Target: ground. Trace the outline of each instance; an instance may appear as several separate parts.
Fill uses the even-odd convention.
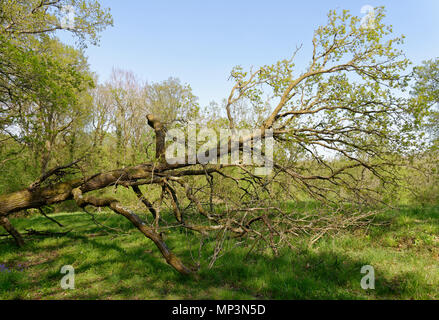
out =
[[[108,226],[123,230],[122,235],[110,230],[104,231],[94,224],[86,213],[61,213],[53,216],[73,231],[64,236],[47,237],[37,236],[26,237],[26,246],[19,250],[10,239],[0,239],[0,299],[439,299],[439,206],[389,210],[378,216],[375,221],[378,225],[372,226],[367,230],[346,231],[334,237],[327,236],[311,247],[307,245],[307,239],[298,238],[293,241],[294,249],[285,249],[275,258],[269,250],[248,253],[249,247],[236,246],[219,258],[211,270],[203,261],[200,270],[195,276],[185,277],[178,274],[166,264],[152,243],[135,230],[123,218],[110,213],[99,213],[98,220]],[[194,264],[199,252],[197,243],[191,241],[183,232],[166,236],[167,243],[185,262]],[[26,218],[11,219],[19,230],[31,229],[58,232],[64,230],[41,216],[36,215]],[[360,283],[363,276],[360,271],[363,265],[374,266],[376,279],[375,290],[362,290]],[[63,265],[72,265],[75,269],[75,290],[63,290],[59,284],[63,275],[60,271]],[[208,257],[213,244],[208,243],[201,253],[204,262]]]

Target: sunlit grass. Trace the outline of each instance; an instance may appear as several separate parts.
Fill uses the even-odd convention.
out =
[[[110,227],[120,229],[123,234],[103,230],[92,222],[86,213],[65,213],[56,215],[56,219],[72,230],[68,235],[56,237],[27,237],[25,247],[19,250],[10,239],[0,240],[0,264],[4,264],[10,271],[0,272],[0,299],[7,299],[439,299],[439,207],[419,208],[390,211],[377,217],[375,222],[380,224],[369,229],[346,232],[336,237],[326,237],[310,248],[306,239],[294,239],[295,249],[283,249],[278,257],[274,257],[271,251],[267,249],[249,253],[249,246],[238,246],[229,251],[219,259],[212,269],[208,269],[208,262],[214,243],[207,242],[201,253],[202,259],[201,269],[195,276],[183,277],[169,267],[151,242],[138,232],[123,218],[110,213],[99,213],[99,221]],[[182,232],[166,234],[166,240],[170,248],[188,264],[193,264],[198,256],[198,242]],[[29,218],[12,220],[19,230],[32,229],[59,232],[64,231],[43,217],[34,216]],[[359,283],[364,275],[359,272],[363,265],[372,265],[375,269],[377,289],[365,291]],[[63,265],[72,265],[75,269],[75,290],[63,290],[59,284],[63,275],[60,271]]]

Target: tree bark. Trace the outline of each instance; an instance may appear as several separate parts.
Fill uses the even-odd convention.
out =
[[[21,235],[14,227],[7,218],[8,217],[2,216],[4,217],[0,217],[0,225],[2,225],[5,230],[13,237],[19,247],[25,246],[24,245],[24,241]]]

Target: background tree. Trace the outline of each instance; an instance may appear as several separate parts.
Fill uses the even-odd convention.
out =
[[[71,159],[74,155],[77,131],[84,123],[87,90],[92,86],[89,69],[82,51],[62,44],[56,37],[56,31],[65,28],[75,37],[80,48],[85,47],[88,42],[96,44],[99,38],[98,33],[113,22],[108,10],[102,9],[97,1],[47,1],[43,0],[25,1],[0,0],[0,134],[1,170],[8,173],[0,176],[0,186],[3,192],[15,190],[24,183],[39,182],[38,176],[44,177],[48,174],[49,166],[57,164],[53,156],[55,152],[59,161],[64,161],[65,153],[61,147],[63,138]],[[75,11],[74,24],[66,27],[63,23],[67,6]],[[6,217],[2,217],[2,224],[16,235]]]
[[[418,103],[425,104],[430,107],[429,121],[428,128],[434,143],[437,145],[439,141],[439,58],[426,61],[420,66],[414,69],[415,77],[415,83],[412,94],[419,100]]]
[[[410,170],[406,174],[406,181],[409,186],[417,186],[412,191],[414,200],[419,203],[426,204],[437,203],[439,196],[439,98],[439,58],[424,61],[422,65],[414,68],[414,72],[412,93],[414,107],[425,111],[425,115],[424,120],[418,124],[420,132],[426,136],[422,139],[418,139],[418,143],[425,141],[428,148],[424,150],[417,148]]]
[[[0,1],[0,54],[1,58],[0,69],[0,127],[1,143],[12,140],[16,143],[16,147],[4,147],[14,154],[24,146],[30,149],[35,160],[32,164],[42,175],[46,172],[57,144],[66,143],[65,138],[69,136],[70,154],[73,155],[72,146],[75,134],[72,132],[84,125],[84,120],[87,116],[88,91],[93,85],[87,62],[82,51],[63,44],[56,38],[55,31],[62,29],[62,20],[65,15],[64,8],[68,6],[75,11],[74,27],[70,26],[68,31],[75,36],[80,46],[85,46],[88,42],[97,43],[99,32],[106,26],[112,23],[108,10],[102,9],[97,1],[6,1]],[[5,160],[10,159],[6,153]]]
[[[30,0],[26,1],[18,0],[0,0],[0,18],[1,34],[15,41],[23,46],[31,46],[37,39],[49,36],[54,36],[55,32],[59,30],[67,30],[74,35],[77,40],[78,45],[85,47],[87,43],[96,44],[99,42],[99,35],[107,26],[112,24],[113,22],[109,9],[102,8],[99,2],[95,0]],[[74,25],[62,25],[65,21],[68,11],[73,11]]]

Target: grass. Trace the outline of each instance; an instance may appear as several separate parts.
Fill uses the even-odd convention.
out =
[[[422,208],[405,208],[384,213],[377,217],[376,221],[388,223],[378,226],[372,226],[369,230],[345,232],[337,237],[326,237],[310,248],[305,239],[295,239],[295,250],[285,249],[275,258],[269,250],[248,254],[248,247],[235,247],[219,259],[212,269],[208,269],[207,263],[202,264],[199,272],[193,277],[182,277],[167,265],[151,242],[145,238],[120,216],[104,213],[99,215],[99,220],[109,226],[122,229],[125,234],[106,233],[92,223],[89,215],[82,213],[64,213],[55,215],[56,219],[73,230],[68,235],[60,237],[27,237],[25,247],[19,250],[10,239],[0,240],[0,263],[11,271],[0,271],[0,299],[439,299],[439,206]],[[166,240],[171,249],[189,264],[198,253],[198,244],[182,233],[169,234]],[[29,228],[61,232],[59,228],[43,217],[35,216],[25,219],[12,219],[20,231]],[[64,290],[60,288],[61,268],[65,265],[72,265],[75,269],[75,290]],[[375,290],[362,290],[360,283],[363,276],[360,272],[362,265],[372,265],[375,270]],[[201,254],[205,262],[214,243],[208,243]]]

